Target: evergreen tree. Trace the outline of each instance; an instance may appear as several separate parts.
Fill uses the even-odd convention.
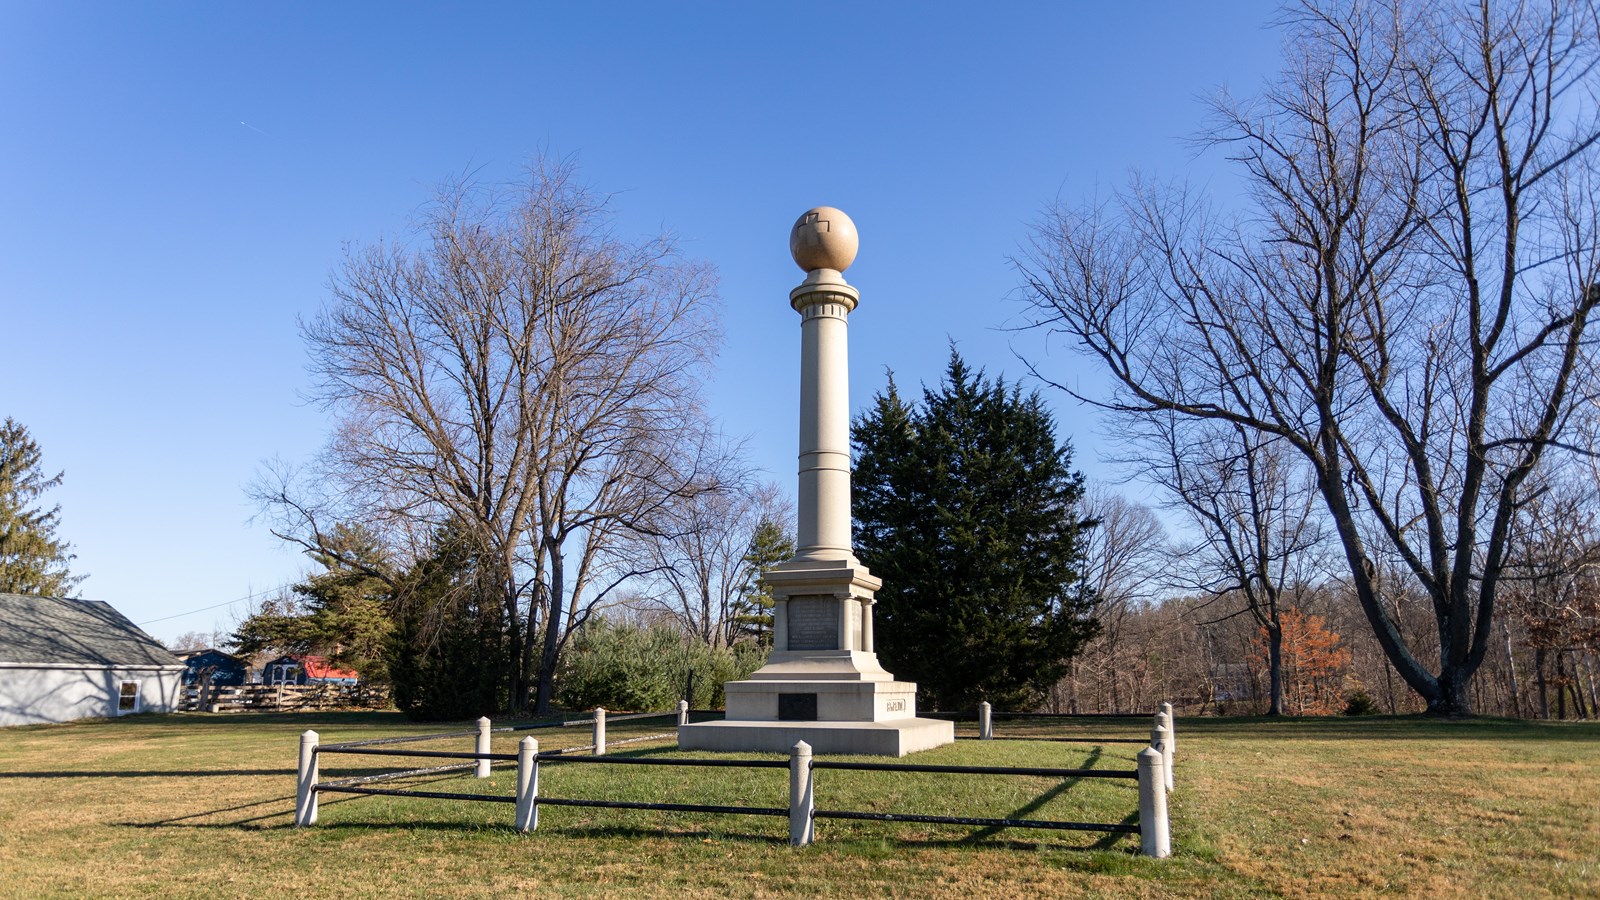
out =
[[[736,613],[739,634],[754,637],[759,644],[770,645],[774,601],[761,579],[773,566],[790,558],[794,551],[793,539],[779,524],[769,519],[762,519],[754,531],[742,561],[745,581],[739,592]]]
[[[484,565],[461,528],[443,527],[436,532],[432,554],[416,563],[400,583],[397,594],[395,630],[390,668],[396,706],[411,718],[422,720],[460,720],[512,710],[516,705],[510,688],[511,648],[493,564]]]
[[[8,417],[0,428],[0,592],[67,597],[84,577],[70,574],[70,544],[56,537],[60,506],[42,509],[36,502],[46,491],[61,484],[64,472],[47,477],[41,467],[43,454],[24,426]]]
[[[366,683],[386,683],[389,679],[388,664],[394,630],[393,595],[387,551],[372,531],[362,526],[339,523],[328,534],[326,547],[307,554],[324,568],[292,588],[293,595],[269,599],[237,628],[231,643],[241,653],[252,654],[269,649],[285,653],[322,655],[336,666],[355,670]]]
[[[1085,531],[1094,524],[1077,514],[1083,490],[1082,476],[1070,470],[1070,445],[1056,440],[1053,421],[1039,397],[972,371],[953,349],[946,377],[938,391],[925,389],[921,404],[907,405],[893,383],[853,425],[855,544],[859,557],[885,584],[877,596],[877,645],[887,669],[918,684],[925,701],[944,709],[962,708],[983,700],[1013,710],[1032,703],[1065,672],[1066,662],[1099,627],[1090,616],[1096,598],[1081,579]]]

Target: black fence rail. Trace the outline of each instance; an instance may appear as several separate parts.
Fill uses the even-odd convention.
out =
[[[996,740],[994,725],[995,718],[1024,720],[1065,721],[1077,720],[1108,721],[1135,720],[1149,717],[1153,722],[1151,744],[1175,745],[1173,711],[1170,703],[1163,703],[1160,711],[1151,714],[1135,713],[1095,713],[1091,714],[999,711],[992,709],[989,703],[983,702],[973,711],[937,711],[920,713],[926,716],[961,721],[977,720],[979,740]],[[1016,735],[1020,740],[1043,740],[1065,743],[1119,744],[1143,744],[1146,740],[1139,738],[1080,735],[1060,735],[1047,737],[1033,734]],[[1164,753],[1170,790],[1172,754],[1168,751]]]
[[[1117,720],[1149,718],[1156,713],[1055,713],[1033,712],[1014,712],[991,710],[991,716],[998,718],[1029,718],[1066,720],[1079,719],[1110,719]],[[940,711],[919,711],[918,715],[923,717],[966,721],[980,719],[980,710],[974,710]]]
[[[817,818],[1139,834],[1143,854],[1162,858],[1170,853],[1163,754],[1157,747],[1142,751],[1135,770],[852,762],[814,759],[809,745],[797,743],[788,760],[590,756],[566,755],[572,748],[541,753],[534,737],[523,738],[517,754],[395,749],[391,746],[318,745],[315,731],[302,734],[297,790],[296,826],[307,826],[317,822],[319,793],[339,793],[515,804],[514,826],[523,833],[537,830],[539,806],[555,806],[788,817],[791,845],[804,846],[814,842],[814,823]],[[814,773],[818,770],[881,771],[978,776],[1014,776],[1071,779],[1118,779],[1138,782],[1139,807],[1136,824],[935,815],[909,813],[816,809],[814,801]],[[581,764],[765,769],[786,768],[790,774],[788,808],[548,797],[539,795],[539,769],[541,765]],[[460,759],[478,767],[481,776],[493,762],[517,762],[515,796],[372,787],[365,785],[378,776],[319,784],[318,763],[323,753],[437,759]]]
[[[976,817],[816,809],[811,815],[816,818],[978,826],[1140,834],[1140,826],[1121,823],[1096,823],[1072,821]],[[896,764],[814,760],[810,768],[852,771],[897,771],[946,774],[1026,776],[1071,779],[1122,779],[1139,781],[1140,770],[1124,770],[1068,768],[1012,767],[924,764]]]
[[[1140,825],[1117,823],[1088,823],[1063,821],[947,816],[935,815],[827,810],[818,809],[812,813],[815,818],[939,824],[996,828],[1018,828],[1140,834]]]

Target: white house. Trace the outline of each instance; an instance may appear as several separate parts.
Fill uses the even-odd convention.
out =
[[[141,712],[171,711],[177,707],[185,664],[108,604],[102,602],[0,593],[0,726],[60,722],[89,717],[111,717]]]

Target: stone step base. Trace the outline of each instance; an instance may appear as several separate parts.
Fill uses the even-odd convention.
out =
[[[731,752],[789,752],[798,741],[805,741],[816,754],[876,755],[897,757],[954,742],[954,722],[939,720],[911,718],[879,722],[829,722],[717,721],[679,726],[680,749]]]

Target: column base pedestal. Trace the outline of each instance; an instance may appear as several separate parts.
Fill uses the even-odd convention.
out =
[[[688,750],[764,752],[787,753],[800,740],[812,746],[814,753],[891,756],[897,757],[954,742],[953,722],[918,718],[903,718],[881,722],[722,721],[691,724],[679,727],[679,747]]]
[[[746,680],[725,683],[727,714],[725,721],[692,724],[679,727],[679,746],[684,749],[787,752],[801,739],[811,745],[814,753],[901,756],[954,741],[953,722],[916,717],[916,684],[894,680],[876,666],[873,654],[856,654],[873,662],[867,668],[885,676],[889,680],[843,680],[841,671],[819,678],[778,678],[770,666]]]

